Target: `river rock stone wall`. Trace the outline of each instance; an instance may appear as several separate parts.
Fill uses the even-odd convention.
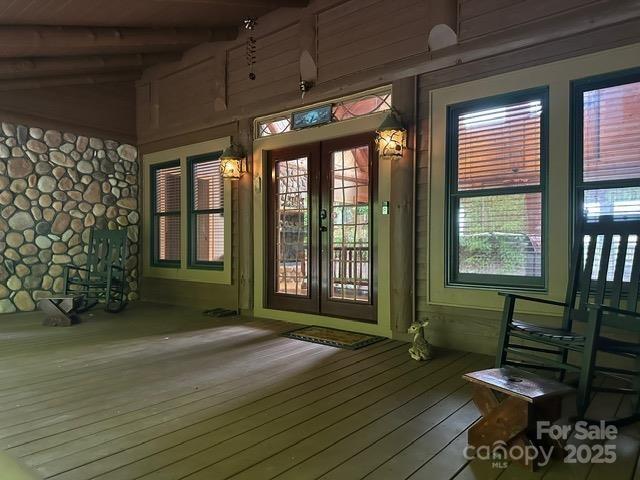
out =
[[[104,139],[76,135],[71,133],[2,123],[0,134],[0,313],[35,310],[37,299],[62,292],[63,284],[62,272],[64,264],[86,265],[89,233],[91,228],[126,228],[128,232],[129,249],[127,261],[128,295],[130,299],[137,299],[139,213],[138,208],[138,153],[134,146]]]

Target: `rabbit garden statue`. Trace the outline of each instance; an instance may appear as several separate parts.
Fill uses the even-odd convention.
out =
[[[409,328],[407,333],[414,334],[413,343],[409,350],[410,356],[415,360],[426,360],[431,358],[431,348],[425,338],[424,332],[430,321],[426,320],[422,322],[413,322]]]

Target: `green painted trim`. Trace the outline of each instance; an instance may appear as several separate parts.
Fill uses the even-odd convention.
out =
[[[518,290],[547,291],[547,245],[548,241],[547,214],[548,197],[547,192],[548,177],[549,139],[549,87],[545,86],[505,93],[448,105],[446,115],[445,194],[447,199],[445,203],[446,235],[445,245],[446,267],[446,286],[472,286],[482,288],[504,287]],[[540,184],[536,186],[510,187],[457,191],[458,165],[458,116],[471,111],[491,108],[540,99],[542,108],[540,120],[541,126],[540,153]],[[534,277],[499,275],[467,274],[458,272],[458,216],[460,198],[475,198],[485,196],[510,195],[539,192],[542,196],[542,228],[541,277]]]
[[[217,139],[146,154],[143,157],[143,212],[151,212],[151,197],[146,192],[151,191],[151,177],[150,173],[153,166],[178,158],[180,162],[181,174],[181,212],[188,212],[188,178],[187,157],[209,154],[224,150],[231,142],[230,136]],[[196,268],[188,266],[187,248],[181,247],[181,259],[179,265],[158,267],[151,263],[151,254],[144,249],[151,249],[152,243],[147,245],[143,244],[143,277],[226,285],[232,285],[232,255],[225,255],[223,269],[211,268]],[[232,232],[233,228],[232,191],[234,187],[230,179],[224,179],[224,221],[225,229],[224,234],[225,252],[232,252]],[[181,217],[181,246],[188,245],[188,215],[184,213]],[[144,213],[143,228],[148,232],[152,231],[152,215]],[[142,233],[150,238],[150,234]]]
[[[163,268],[178,268],[180,265],[180,260],[176,261],[162,260],[158,259],[158,226],[157,219],[162,216],[175,216],[180,217],[181,212],[167,212],[164,214],[156,214],[156,172],[163,169],[180,166],[180,159],[176,159],[160,163],[158,163],[151,166],[149,171],[150,175],[150,199],[151,227],[149,230],[150,252],[151,256],[150,261],[152,266]]]
[[[187,248],[187,259],[188,268],[193,269],[201,269],[224,270],[224,261],[206,262],[196,260],[196,253],[195,241],[197,236],[195,232],[196,224],[195,219],[198,214],[219,213],[224,217],[225,209],[224,195],[225,191],[224,179],[220,178],[223,184],[223,196],[222,200],[223,204],[222,208],[205,210],[194,210],[195,201],[194,194],[194,166],[200,163],[218,160],[222,154],[222,150],[214,152],[186,157],[188,174],[187,185],[188,189],[187,194],[188,209],[187,224],[188,239]],[[229,253],[227,250],[228,246],[224,244],[224,256],[226,257]]]

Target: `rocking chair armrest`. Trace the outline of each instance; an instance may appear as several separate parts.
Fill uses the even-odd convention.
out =
[[[567,303],[552,300],[526,296],[525,295],[515,294],[507,292],[498,292],[499,296],[510,297],[519,300],[535,302],[540,303],[562,307],[567,307]]]
[[[640,313],[632,311],[609,306],[600,304],[588,304],[586,309],[595,310],[601,310],[605,312],[619,314],[619,315],[630,316],[636,318],[640,318]]]
[[[89,269],[85,267],[78,266],[70,264],[66,264],[65,266],[64,264],[64,268],[68,270],[74,269],[75,270],[81,270],[87,272],[89,272]]]

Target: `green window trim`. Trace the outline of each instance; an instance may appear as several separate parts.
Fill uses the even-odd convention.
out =
[[[445,167],[446,171],[446,234],[446,277],[445,282],[447,286],[456,286],[492,289],[503,287],[514,290],[547,291],[547,205],[549,122],[549,114],[548,87],[545,86],[462,102],[448,106],[447,111]],[[490,109],[526,101],[541,101],[540,126],[540,157],[539,184],[537,185],[458,190],[458,120],[461,115],[476,110]],[[471,199],[487,196],[501,196],[539,192],[541,196],[541,249],[540,276],[526,276],[493,274],[463,273],[459,272],[459,208],[461,199]]]
[[[159,242],[159,218],[165,216],[172,216],[181,217],[181,210],[170,211],[159,213],[156,210],[156,189],[157,171],[168,168],[179,167],[181,160],[177,159],[166,162],[158,163],[150,166],[150,181],[151,187],[150,191],[151,197],[152,227],[150,230],[150,244],[152,247],[150,250],[151,258],[150,260],[151,266],[165,268],[180,268],[181,264],[181,260],[163,260],[159,258],[158,246]]]
[[[188,173],[188,215],[187,219],[188,225],[188,268],[193,269],[197,269],[224,270],[224,260],[218,261],[207,261],[197,260],[197,248],[196,244],[197,234],[196,230],[197,226],[196,216],[206,214],[220,214],[224,219],[224,212],[225,208],[224,199],[224,179],[221,178],[221,184],[222,188],[221,197],[222,206],[214,209],[195,209],[195,204],[194,169],[197,164],[207,162],[219,160],[223,151],[214,152],[187,157]],[[224,255],[228,255],[224,244]]]
[[[572,224],[571,235],[573,239],[578,227],[584,219],[584,193],[589,190],[620,189],[634,187],[640,187],[640,177],[609,180],[585,181],[583,177],[584,149],[584,93],[588,91],[603,89],[627,84],[640,82],[640,68],[632,68],[583,78],[571,81],[570,106],[570,133],[571,139],[570,143],[571,173],[571,194]],[[638,218],[634,215],[623,219]]]

